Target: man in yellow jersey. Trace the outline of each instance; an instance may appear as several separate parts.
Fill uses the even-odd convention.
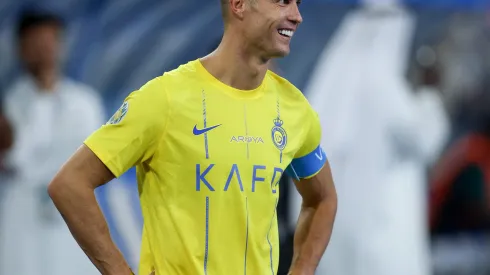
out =
[[[294,178],[297,189],[304,199],[295,237],[294,258],[289,273],[293,275],[313,275],[329,240],[336,212],[337,198],[326,156],[320,147],[321,131],[318,118],[301,92],[286,80],[267,70],[270,59],[288,55],[291,37],[302,20],[296,1],[276,0],[222,0],[225,32],[219,48],[206,57],[192,61],[148,82],[137,91],[130,94],[108,123],[91,135],[51,182],[48,192],[83,250],[103,274],[131,275],[128,265],[112,241],[105,222],[94,197],[95,188],[122,174],[131,167],[136,166],[144,224],[139,275],[233,275],[238,274],[265,275],[278,273],[279,243],[276,211],[279,195],[278,182],[285,172]]]

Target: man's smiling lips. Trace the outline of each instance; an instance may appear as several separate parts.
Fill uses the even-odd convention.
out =
[[[290,38],[294,35],[294,30],[285,28],[282,28],[278,30],[278,33],[283,36]]]

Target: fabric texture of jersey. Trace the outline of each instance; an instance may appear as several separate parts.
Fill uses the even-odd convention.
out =
[[[280,178],[294,159],[308,159],[308,163],[314,163],[308,155],[320,153],[315,169],[305,169],[310,174],[301,174],[306,178],[318,173],[325,161],[320,147],[321,133],[319,120],[302,93],[287,81],[269,71],[258,89],[245,91],[232,88],[214,78],[203,66],[199,60],[195,60],[150,81],[139,90],[130,94],[108,123],[91,135],[85,143],[117,177],[133,166],[137,167],[138,186],[144,221],[139,275],[148,275],[154,270],[159,274],[185,275],[276,274],[279,256],[279,243],[276,211],[279,195],[278,185]]]

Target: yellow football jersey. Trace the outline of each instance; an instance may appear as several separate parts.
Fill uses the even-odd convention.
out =
[[[233,275],[238,274],[263,275],[276,274],[279,256],[279,243],[276,211],[279,195],[278,182],[285,172],[296,178],[308,178],[319,172],[327,158],[320,147],[321,131],[318,118],[301,92],[286,80],[269,71],[260,87],[254,90],[243,91],[228,86],[213,77],[203,66],[199,60],[195,60],[150,81],[137,91],[130,94],[108,123],[91,135],[85,143],[117,177],[136,165],[141,205],[144,219],[143,238],[139,274],[148,275],[154,270],[157,275]]]

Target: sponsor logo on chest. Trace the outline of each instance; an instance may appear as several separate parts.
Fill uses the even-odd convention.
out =
[[[264,142],[262,138],[263,137],[255,136],[232,136],[230,139],[230,143],[246,143],[263,144]]]

